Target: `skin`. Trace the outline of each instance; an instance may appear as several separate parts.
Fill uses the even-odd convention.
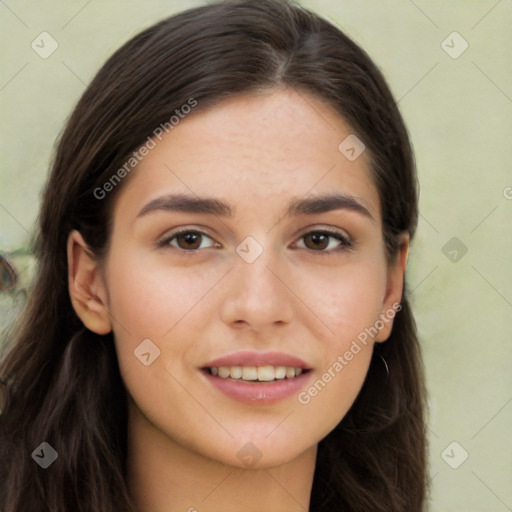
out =
[[[374,343],[385,341],[390,335],[392,319],[350,361],[305,405],[295,395],[270,405],[242,404],[222,394],[207,381],[198,369],[215,358],[240,350],[279,351],[301,357],[311,368],[305,391],[344,355],[358,335],[400,302],[408,248],[406,234],[395,262],[386,264],[378,193],[372,181],[366,152],[351,162],[337,148],[352,131],[342,118],[320,100],[285,88],[255,95],[232,98],[216,106],[189,115],[154,147],[125,182],[115,203],[111,245],[104,262],[94,260],[79,232],[73,231],[68,238],[69,288],[74,308],[87,328],[102,335],[112,330],[129,406],[128,486],[141,512],[230,510],[288,512],[308,510],[318,442],[338,424],[356,398],[367,373]],[[233,218],[157,210],[137,218],[138,213],[150,201],[165,194],[178,192],[224,199],[236,210]],[[374,219],[344,208],[295,218],[281,216],[289,200],[336,192],[354,195]],[[183,237],[158,248],[157,242],[183,226],[204,233],[191,251]],[[249,265],[234,250],[249,235],[261,245],[263,253]],[[328,228],[350,237],[352,249],[335,251],[341,245],[334,237],[318,242],[305,235]],[[144,339],[149,339],[160,349],[160,356],[146,367],[133,353]],[[236,454],[250,441],[261,458],[251,466]]]

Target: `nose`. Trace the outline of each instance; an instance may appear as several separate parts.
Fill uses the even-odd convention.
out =
[[[269,249],[265,249],[253,262],[237,255],[233,270],[229,274],[229,286],[226,291],[220,311],[222,321],[233,328],[250,330],[260,333],[280,325],[283,326],[290,323],[293,317],[296,299],[289,282],[291,273],[286,272],[286,263],[281,258],[278,253]]]

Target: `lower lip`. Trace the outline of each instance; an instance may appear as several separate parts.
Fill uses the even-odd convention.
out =
[[[298,393],[306,384],[309,379],[312,372],[310,371],[289,379],[288,378],[266,382],[250,382],[239,379],[225,378],[214,376],[206,371],[202,371],[203,374],[211,384],[227,396],[233,399],[246,404],[259,404],[263,405],[276,403]]]

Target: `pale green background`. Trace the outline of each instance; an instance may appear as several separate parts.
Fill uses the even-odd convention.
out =
[[[509,335],[512,325],[512,198],[512,40],[512,2],[508,1],[435,1],[303,0],[302,4],[331,19],[366,49],[383,70],[396,97],[410,131],[416,153],[421,187],[419,229],[411,251],[408,277],[424,352],[431,406],[430,439],[430,474],[433,481],[431,512],[512,511],[512,453],[510,439],[512,423],[512,343]],[[33,261],[23,254],[37,215],[40,191],[44,182],[53,142],[85,86],[107,57],[126,40],[154,22],[186,7],[202,5],[202,1],[155,0],[145,1],[42,1],[0,0],[0,26],[3,52],[0,79],[1,138],[0,199],[0,252],[10,254],[22,273],[19,288],[29,287]],[[29,45],[44,30],[56,39],[60,47],[45,61]],[[470,47],[455,60],[444,51],[440,43],[456,30],[468,43]],[[4,327],[22,302],[22,296],[6,292],[1,295],[2,323]],[[455,236],[468,248],[468,252],[454,263],[441,250]],[[464,448],[470,457],[455,470],[440,455],[453,440],[459,443],[447,460],[457,461]]]

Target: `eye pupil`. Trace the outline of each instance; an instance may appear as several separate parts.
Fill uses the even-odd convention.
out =
[[[328,246],[328,241],[329,237],[327,235],[319,233],[315,233],[307,235],[306,234],[305,240],[311,239],[312,240],[314,245],[313,248],[318,248],[322,249]],[[321,247],[317,246],[318,243],[322,244],[323,241],[324,243]],[[325,245],[325,241],[326,243],[327,241],[327,245]],[[307,247],[307,242],[306,245]]]
[[[189,244],[188,247],[184,247],[187,249],[193,248],[197,248],[197,240],[200,240],[201,235],[197,233],[187,232],[188,233],[181,234],[177,236],[177,238],[178,242],[180,238],[186,242],[186,244]],[[194,245],[194,242],[196,242],[196,246],[190,247],[190,244]]]

